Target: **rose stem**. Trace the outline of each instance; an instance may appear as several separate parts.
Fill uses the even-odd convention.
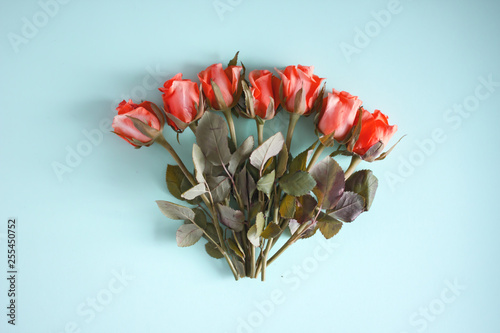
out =
[[[290,246],[294,243],[309,226],[310,225],[308,222],[304,222],[295,232],[279,250],[267,261],[267,265],[269,265],[275,260]]]
[[[348,168],[345,172],[345,179],[348,179],[355,170],[358,165],[361,161],[362,159],[358,156],[353,156],[351,160],[351,162]]]
[[[290,113],[290,117],[287,135],[286,142],[287,147],[289,152],[290,152],[290,148],[293,135],[295,127],[300,117],[300,115],[295,113]]]
[[[316,163],[316,162],[324,150],[325,148],[325,146],[320,142],[319,141],[319,145],[316,149],[306,170],[307,171],[309,172]]]
[[[270,239],[269,239],[265,249],[264,254],[261,261],[262,267],[261,281],[265,281],[265,277],[267,262],[267,257],[270,250],[272,246],[274,239],[272,238]],[[271,223],[275,223],[278,224],[279,214],[279,206],[274,209],[274,221]]]
[[[257,120],[256,121],[258,137],[258,145],[260,146],[263,142],[263,135],[264,123],[263,121],[261,122]]]
[[[237,142],[236,134],[235,132],[235,128],[232,116],[231,109],[222,110],[222,111],[226,119],[230,133],[231,138],[236,148],[238,147]]]
[[[170,154],[174,159],[186,177],[190,182],[193,186],[197,184],[191,173],[187,169],[185,165],[180,158],[173,148],[166,140],[162,135],[159,135],[155,141],[164,147]],[[227,254],[227,250],[225,246],[219,224],[214,222],[216,228],[220,243],[223,250],[223,254],[227,261],[234,275],[236,280],[238,280],[238,274],[235,269]],[[214,207],[205,195],[201,195],[202,198],[207,207],[211,210],[214,220],[218,220],[214,211]]]

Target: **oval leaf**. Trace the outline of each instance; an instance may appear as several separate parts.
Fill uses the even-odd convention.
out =
[[[218,208],[221,222],[222,223],[229,228],[237,232],[243,231],[243,226],[244,216],[242,212],[238,210],[235,210],[230,207],[218,204]]]
[[[179,227],[176,233],[177,246],[181,247],[185,247],[193,245],[200,239],[203,234],[203,230],[193,224],[184,224]]]
[[[340,199],[344,191],[345,182],[344,177],[344,173],[342,169],[334,159],[328,156],[324,159],[315,165],[311,171],[311,175],[317,181],[317,185],[314,191],[319,201],[320,206],[324,209],[332,209]]]
[[[280,152],[282,148],[284,143],[284,139],[282,134],[279,132],[272,136],[263,143],[255,150],[251,153],[250,158],[250,163],[262,173],[263,168],[266,163],[270,158],[276,156]]]
[[[178,220],[193,220],[196,214],[189,208],[166,201],[157,200],[156,202],[162,213],[167,217],[171,219]]]
[[[228,144],[228,130],[227,125],[223,118],[212,112],[206,112],[199,122],[196,132],[196,141],[209,162],[215,165],[227,164],[229,162],[231,155]]]
[[[337,219],[341,220],[345,222],[352,222],[364,211],[365,201],[358,193],[346,191],[344,193],[332,212],[329,212],[331,216]]]
[[[367,212],[370,208],[372,203],[378,187],[378,180],[373,174],[371,170],[361,170],[352,174],[348,179],[345,184],[345,190],[354,192],[360,195],[364,198],[365,202],[364,208]]]
[[[314,178],[308,172],[302,171],[298,171],[293,174],[289,174],[283,177],[279,181],[279,183],[284,192],[295,197],[302,196],[309,193],[316,186],[316,182]]]

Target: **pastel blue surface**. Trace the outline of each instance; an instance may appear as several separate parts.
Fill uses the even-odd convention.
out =
[[[500,331],[499,240],[498,196],[500,72],[499,1],[400,1],[372,0],[347,2],[238,0],[142,1],[29,1],[2,1],[0,41],[1,159],[0,167],[1,275],[6,274],[6,223],[9,216],[18,218],[19,270],[16,327],[7,324],[7,281],[0,282],[1,332],[305,332],[496,332]],[[381,182],[373,208],[326,243],[320,235],[294,245],[269,268],[266,283],[247,279],[235,283],[225,263],[206,256],[202,242],[188,249],[176,247],[175,232],[179,222],[168,221],[156,208],[155,199],[171,200],[164,183],[165,166],[173,160],[158,146],[136,150],[108,131],[116,104],[123,98],[147,99],[160,103],[159,85],[178,72],[194,80],[198,71],[215,62],[227,63],[237,50],[247,69],[282,67],[293,64],[314,65],[316,74],[327,79],[327,87],[358,94],[368,109],[381,109],[400,128],[395,138],[408,135],[385,161],[361,166],[373,169]],[[310,119],[302,123],[294,140],[296,152],[314,139]],[[188,161],[193,137],[189,132],[181,135],[181,147],[175,143],[175,135],[169,131],[167,137]],[[253,123],[238,121],[240,139],[255,133]],[[286,120],[281,114],[265,134],[286,127]],[[55,171],[55,165],[66,165],[65,172]]]

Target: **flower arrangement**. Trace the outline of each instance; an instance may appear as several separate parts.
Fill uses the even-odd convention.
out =
[[[312,66],[289,66],[275,74],[267,70],[253,70],[245,77],[246,67],[237,65],[238,52],[225,69],[221,64],[213,64],[198,74],[200,85],[177,74],[161,86],[163,109],[148,100],[136,105],[133,101],[121,101],[112,125],[115,133],[137,148],[157,143],[166,148],[177,164],[167,166],[166,181],[171,195],[186,204],[182,205],[167,201],[156,201],[159,208],[168,219],[183,221],[176,233],[177,244],[181,247],[191,246],[204,237],[206,251],[212,258],[225,259],[236,280],[245,277],[265,279],[267,267],[297,240],[310,237],[318,231],[327,239],[336,235],[344,224],[354,221],[360,214],[370,209],[378,186],[378,180],[369,169],[354,171],[361,161],[373,162],[384,159],[394,146],[385,152],[384,148],[397,129],[397,125],[389,125],[387,116],[377,110],[372,113],[364,109],[359,98],[344,91],[333,90],[325,95],[324,79],[314,74]],[[197,139],[192,148],[193,171],[189,170],[163,135],[165,123],[180,134],[189,127]],[[303,152],[292,154],[292,140],[295,127],[301,117],[315,115],[315,123],[318,140]],[[238,145],[233,115],[255,120],[258,134],[257,144],[252,135]],[[264,140],[263,131],[266,121],[273,119],[277,112],[288,112],[289,124],[286,136],[279,132]],[[335,160],[337,155],[351,156],[351,162],[345,172]],[[284,234],[289,238],[279,249],[272,249]],[[319,158],[326,148],[333,150],[329,155],[318,162]]]

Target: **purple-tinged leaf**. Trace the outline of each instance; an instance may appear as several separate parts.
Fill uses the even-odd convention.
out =
[[[180,247],[185,247],[193,245],[200,239],[203,234],[203,230],[197,226],[193,224],[183,224],[177,229],[176,235],[177,245]]]
[[[319,201],[319,204],[322,209],[332,209],[340,199],[344,191],[345,182],[344,177],[344,173],[342,169],[334,159],[328,156],[313,167],[311,171],[312,177],[316,180],[317,184],[314,191]]]
[[[365,201],[362,196],[354,192],[345,191],[337,204],[333,210],[328,212],[330,216],[334,217],[336,219],[346,222],[351,222],[355,220],[361,213],[365,211],[364,207],[365,205]]]
[[[218,204],[217,206],[219,211],[219,215],[221,223],[234,231],[239,232],[243,230],[244,215],[241,211],[232,209],[231,207]]]

